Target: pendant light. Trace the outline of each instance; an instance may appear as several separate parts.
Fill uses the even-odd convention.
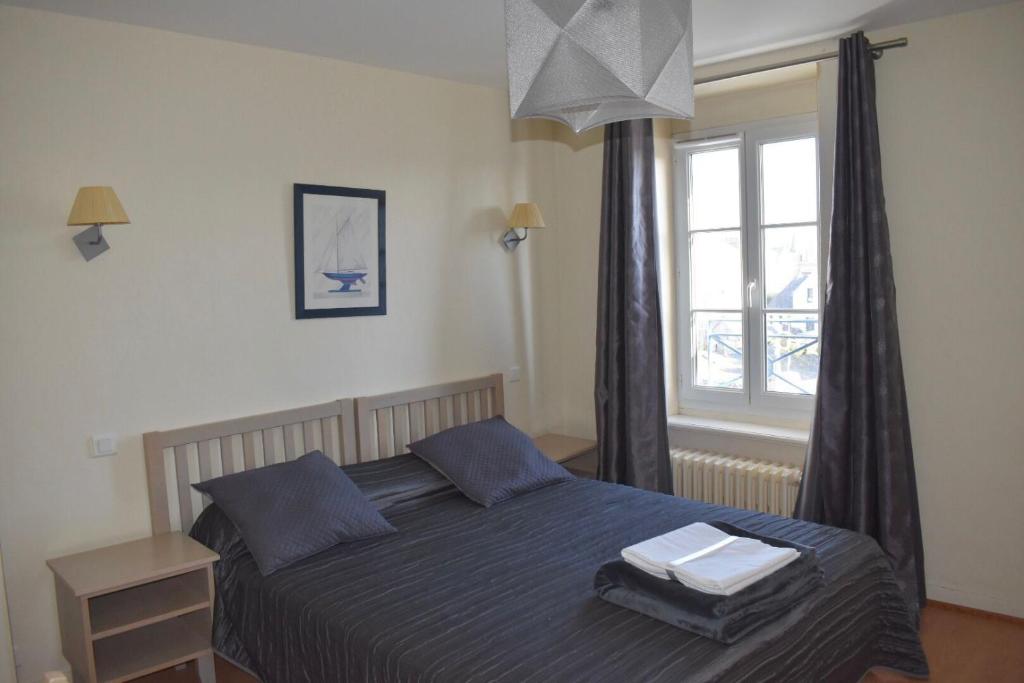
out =
[[[562,122],[578,133],[610,122],[651,117],[691,118],[693,114],[692,13],[691,0],[506,0],[506,28],[511,118],[547,118]]]

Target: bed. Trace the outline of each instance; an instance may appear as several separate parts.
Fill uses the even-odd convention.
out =
[[[856,681],[873,666],[927,676],[925,655],[887,561],[875,542],[859,534],[785,518],[743,511],[582,479],[555,484],[489,508],[478,506],[444,483],[383,511],[399,533],[338,546],[264,578],[226,517],[197,496],[188,483],[289,458],[319,447],[360,482],[403,479],[413,466],[404,446],[424,435],[503,412],[500,374],[468,381],[147,435],[145,440],[154,532],[184,529],[222,555],[216,569],[215,648],[268,681]],[[729,647],[604,602],[592,593],[595,569],[627,545],[691,522],[720,520],[815,547],[826,574],[826,585],[782,618]]]

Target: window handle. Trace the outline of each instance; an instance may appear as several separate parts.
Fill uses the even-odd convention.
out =
[[[747,304],[748,308],[753,308],[754,302],[754,295],[756,288],[756,281],[750,281],[747,286]]]

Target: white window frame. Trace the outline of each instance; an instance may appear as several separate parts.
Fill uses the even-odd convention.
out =
[[[779,418],[807,418],[813,410],[815,396],[786,394],[767,391],[763,356],[765,346],[762,243],[761,236],[760,158],[760,144],[814,136],[818,150],[818,256],[819,292],[817,313],[819,334],[825,282],[827,240],[823,217],[821,136],[816,115],[811,114],[768,120],[674,136],[673,163],[674,172],[677,327],[677,340],[679,412]],[[690,243],[689,220],[689,175],[687,167],[690,152],[734,147],[739,147],[741,220],[740,232],[743,263],[741,289],[741,315],[744,343],[744,390],[727,390],[698,386],[693,383],[694,359],[692,355],[689,260]],[[756,196],[748,196],[747,188],[755,188]]]

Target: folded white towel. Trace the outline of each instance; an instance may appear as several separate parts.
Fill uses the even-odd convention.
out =
[[[767,576],[797,559],[799,553],[796,549],[775,547],[754,539],[732,536],[706,523],[694,523],[623,549],[620,553],[626,562],[652,575],[667,580],[672,578],[696,590],[713,594],[730,595]]]

